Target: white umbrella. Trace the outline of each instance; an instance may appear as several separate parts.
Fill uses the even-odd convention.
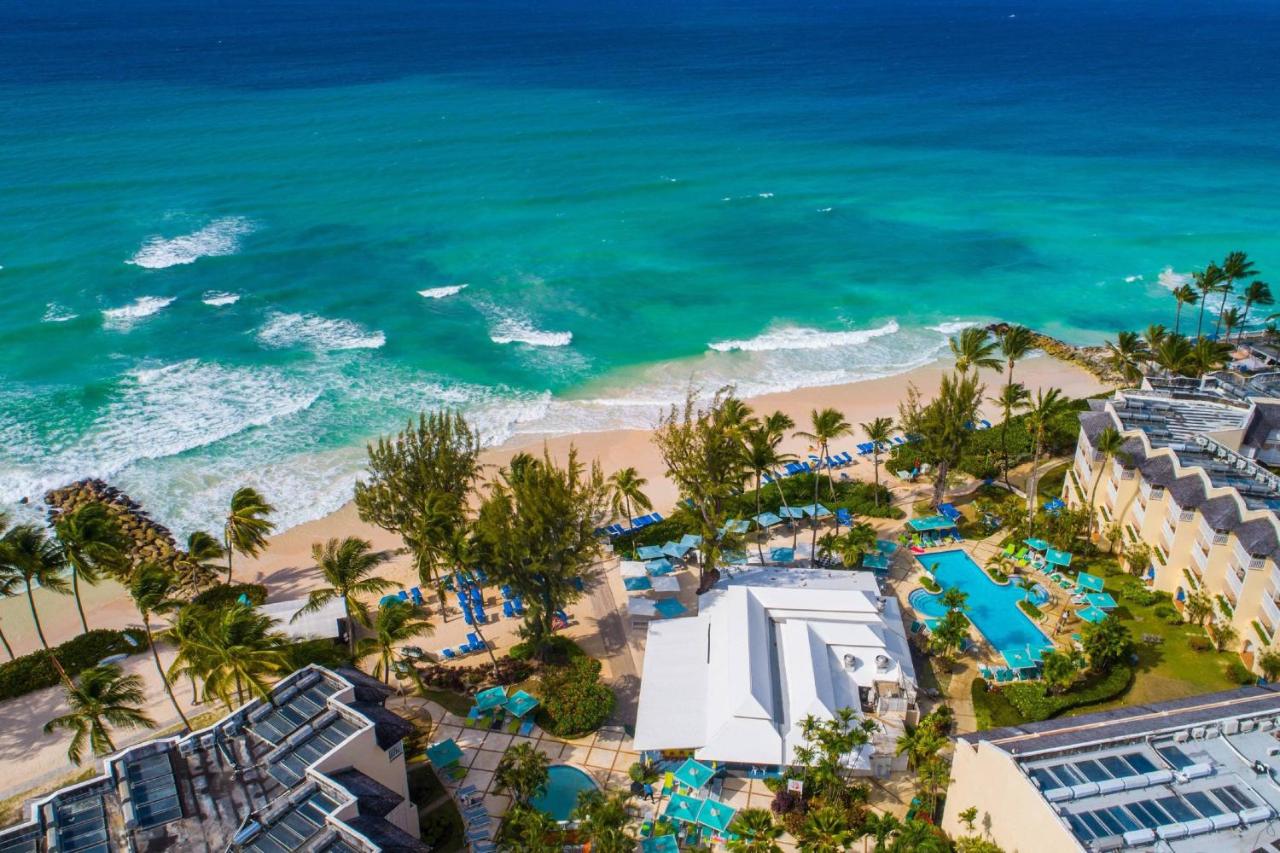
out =
[[[627,605],[628,613],[633,616],[650,617],[655,616],[657,612],[655,602],[651,599],[640,597],[629,597]]]
[[[647,574],[644,562],[636,561],[620,561],[620,573],[623,578],[628,578],[645,577]]]
[[[680,592],[680,583],[677,577],[670,575],[655,577],[651,579],[651,587],[654,592]]]

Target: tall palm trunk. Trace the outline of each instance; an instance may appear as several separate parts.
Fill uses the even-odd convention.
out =
[[[10,660],[14,660],[15,656],[6,636],[4,634],[2,629],[0,629],[0,644],[1,642]]]
[[[171,703],[187,729],[191,730],[191,723],[181,708],[163,668],[158,653],[152,632],[149,614],[145,610],[142,614],[144,628],[155,666],[161,678],[164,689]]]
[[[875,488],[873,496],[874,504],[878,507],[879,490],[880,484],[878,472],[879,470],[879,449],[878,442],[873,444],[873,476]]]
[[[1179,334],[1180,320],[1180,315],[1183,304],[1183,300],[1178,299],[1176,303],[1175,322],[1174,334],[1175,336]]]
[[[224,541],[227,560],[227,566],[226,585],[230,586],[232,579],[232,565],[234,549],[232,548],[229,525],[224,528]]]
[[[79,573],[74,565],[71,568],[71,580],[74,600],[82,627],[82,633],[88,633],[88,628],[84,610],[82,604],[79,587]]]
[[[628,528],[631,526],[632,520],[630,505],[630,500],[629,496],[624,496],[624,509],[627,515]],[[634,558],[637,552],[637,548],[634,535],[630,537],[632,557]]]
[[[1200,305],[1199,316],[1197,324],[1197,337],[1202,336],[1203,317],[1205,305],[1209,291],[1204,291],[1201,295],[1199,303]]]
[[[1230,291],[1229,289],[1224,289],[1218,320],[1215,326],[1215,338],[1217,338],[1220,333],[1223,316],[1225,312],[1226,304]]]
[[[355,624],[352,615],[349,598],[344,595],[343,602],[348,635],[348,645],[349,653],[354,661],[355,643]]]
[[[109,754],[118,751],[110,736],[107,728],[99,719],[95,718],[93,722],[94,727],[99,729],[102,737],[109,749]]]
[[[813,514],[811,519],[812,531],[811,556],[811,565],[816,565],[816,542],[818,526],[817,511],[817,506],[819,494],[820,477],[820,473],[815,471],[814,489],[813,498]]]
[[[74,689],[74,684],[54,652],[50,649],[42,628],[34,600],[33,589],[30,581],[26,582],[26,590],[30,611],[36,631],[40,643],[63,682],[70,689]]]
[[[758,469],[755,473],[756,485],[755,491],[757,516],[757,520],[761,514],[761,473]],[[763,547],[763,539],[759,537],[759,531],[757,537],[758,553],[762,563],[764,562]]]
[[[1036,494],[1038,461],[1041,449],[1039,435],[1039,430],[1033,440],[1033,455],[1032,464],[1027,483],[1028,529],[1028,536],[1032,535],[1034,528],[1034,517],[1037,500]]]

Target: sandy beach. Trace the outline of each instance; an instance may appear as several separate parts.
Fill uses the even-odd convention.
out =
[[[357,535],[371,540],[376,548],[397,551],[403,547],[398,536],[360,521],[351,502],[336,512],[276,534],[263,554],[254,559],[235,558],[235,575],[238,580],[266,584],[272,602],[300,597],[313,585],[314,572],[310,554],[312,544],[333,537]],[[802,389],[752,398],[748,401],[756,412],[784,411],[802,428],[814,407],[836,407],[856,426],[854,436],[840,444],[850,449],[863,438],[856,425],[882,415],[896,418],[898,403],[909,383],[915,383],[928,398],[949,366],[942,362],[894,376],[835,386]],[[584,460],[597,459],[606,473],[632,465],[648,480],[646,491],[659,511],[669,510],[678,497],[674,486],[664,477],[663,466],[647,430],[617,430],[567,435],[524,436],[483,452],[484,464],[498,467],[518,451],[541,453],[544,446],[560,458],[574,445]],[[1015,377],[1031,389],[1055,387],[1076,398],[1097,393],[1105,387],[1084,369],[1047,357],[1035,357],[1018,364]],[[121,587],[109,582],[84,590],[85,607],[91,627],[121,627],[138,623],[137,613]],[[49,642],[60,643],[79,633],[79,624],[69,598],[36,590],[36,601]],[[24,595],[0,602],[0,625],[18,655],[38,648]],[[395,554],[381,573],[398,583],[417,585],[405,554]],[[986,371],[983,376],[990,398],[1003,380],[995,371]],[[852,477],[871,479],[871,464],[865,460],[849,470]],[[803,454],[808,448],[803,440],[788,438],[783,446],[791,452]],[[998,417],[989,403],[984,416],[996,423]]]

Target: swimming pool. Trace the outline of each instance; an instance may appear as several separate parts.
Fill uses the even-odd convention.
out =
[[[916,555],[924,567],[933,567],[933,576],[943,589],[956,587],[968,594],[966,614],[991,645],[998,651],[1009,650],[1040,649],[1051,645],[1050,640],[1016,605],[1027,594],[1013,583],[1005,585],[996,584],[962,549]],[[917,589],[910,594],[909,601],[918,612],[931,617],[945,614],[939,596]]]
[[[591,777],[578,768],[567,765],[551,765],[548,769],[548,784],[542,794],[531,798],[530,805],[557,821],[568,821],[578,801],[578,795],[583,791],[590,790],[597,787]]]

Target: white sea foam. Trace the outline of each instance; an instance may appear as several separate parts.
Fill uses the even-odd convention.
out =
[[[817,212],[823,213],[827,213],[832,212],[833,208],[831,207],[817,208]]]
[[[1171,266],[1166,266],[1159,274],[1157,280],[1158,284],[1172,291],[1186,284],[1190,284],[1193,281],[1191,273],[1181,273],[1174,271]]]
[[[775,193],[769,192],[765,192],[763,193],[759,193],[757,194],[759,198],[773,198]]]
[[[981,325],[979,322],[970,320],[960,320],[958,319],[937,324],[928,328],[932,330],[948,336],[953,335],[968,328]]]
[[[490,331],[490,338],[494,343],[501,344],[519,343],[539,347],[565,347],[572,343],[573,333],[566,331],[549,331],[538,329],[528,318],[515,316],[505,316],[496,320]]]
[[[457,294],[470,285],[466,283],[461,284],[444,286],[422,290],[418,291],[419,295],[425,298],[432,299],[442,299]]]
[[[241,297],[240,294],[218,291],[206,291],[202,297],[202,302],[206,305],[217,307],[232,305],[239,301]]]
[[[51,323],[60,323],[75,319],[78,315],[61,305],[55,302],[51,302],[47,304],[46,309],[42,317],[42,322]]]
[[[318,351],[381,348],[385,343],[385,334],[380,331],[370,331],[357,323],[343,319],[330,319],[308,314],[284,313],[277,312],[270,315],[265,324],[257,331],[257,339],[264,345],[277,348],[299,346]]]
[[[1125,277],[1124,280],[1127,283],[1133,283],[1145,280],[1144,279],[1144,276],[1140,274],[1130,275]]]
[[[141,296],[131,303],[121,307],[103,310],[104,324],[105,328],[121,331],[126,331],[143,320],[160,312],[175,301],[177,297]]]
[[[775,327],[751,339],[717,341],[709,344],[710,349],[720,352],[742,351],[747,352],[763,352],[783,350],[815,350],[862,344],[879,337],[896,333],[900,329],[896,321],[892,320],[879,327],[865,330],[829,331],[788,325]]]
[[[154,234],[146,238],[139,249],[126,263],[150,269],[161,269],[177,265],[190,264],[202,257],[224,256],[234,254],[239,250],[240,238],[254,230],[253,223],[242,217],[223,217],[212,221],[203,227],[191,233],[169,238]]]

